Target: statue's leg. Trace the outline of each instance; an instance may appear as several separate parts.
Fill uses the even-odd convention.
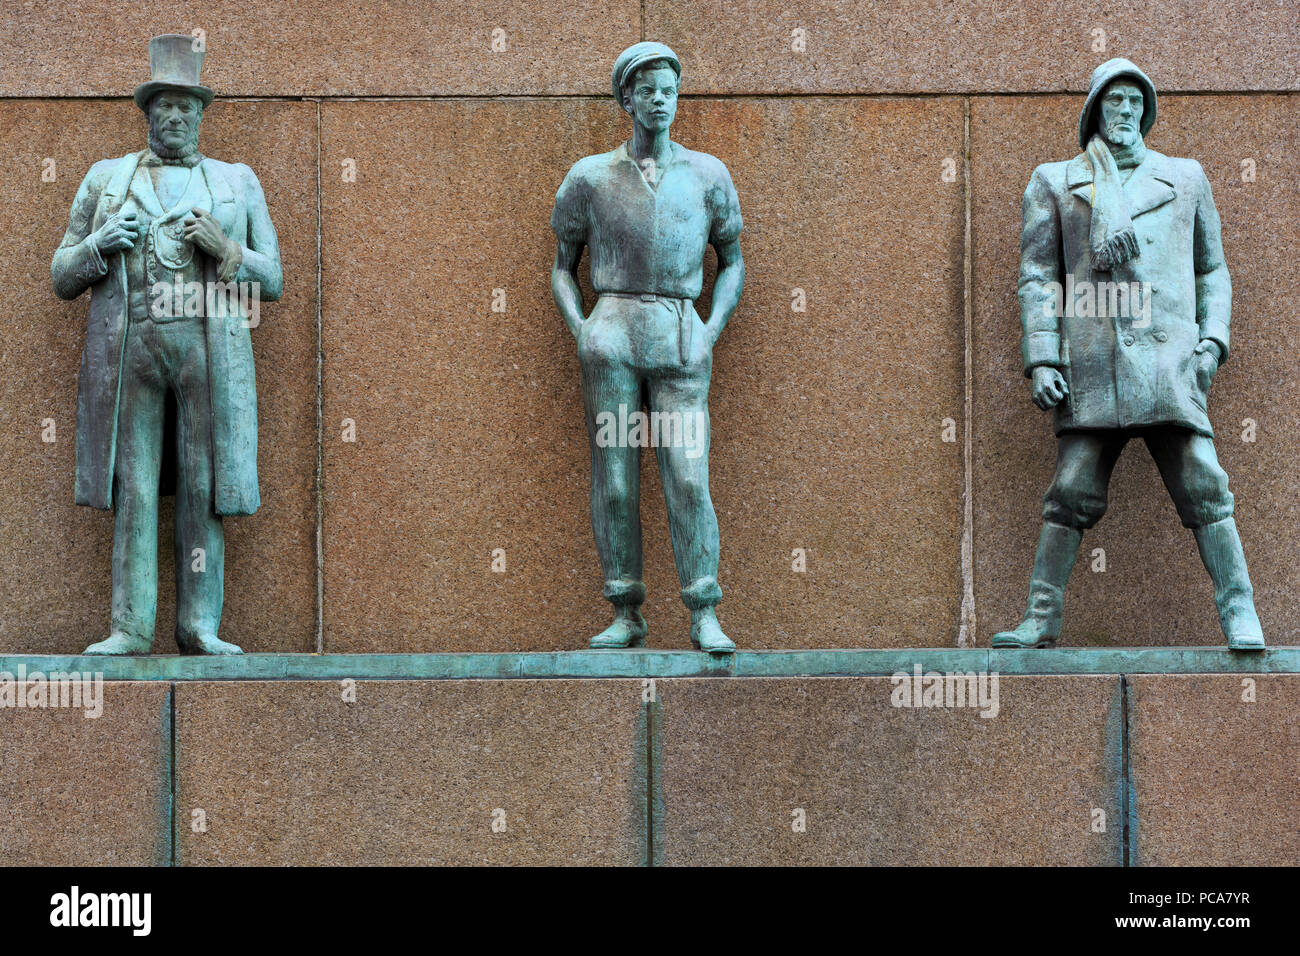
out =
[[[1063,613],[1064,591],[1076,559],[1083,531],[1095,525],[1105,513],[1109,481],[1115,464],[1127,440],[1125,432],[1064,432],[1059,439],[1057,468],[1052,482],[1043,500],[1043,521],[1031,579],[1025,617],[1015,629],[994,634],[991,646],[1004,648],[1052,647],[1059,638]]]
[[[723,596],[717,578],[719,559],[719,531],[708,483],[708,458],[710,439],[708,396],[711,373],[711,353],[701,332],[695,335],[688,364],[664,367],[651,377],[649,403],[652,416],[658,416],[657,455],[683,602],[691,612],[691,640],[695,647],[714,653],[731,653],[736,647],[721,629],[714,609]]]
[[[176,427],[177,467],[175,509],[174,554],[177,600],[175,639],[183,654],[239,654],[242,648],[217,638],[223,607],[224,575],[224,536],[221,518],[215,513],[213,488],[212,423],[206,340],[203,323],[186,321],[170,324],[165,333],[172,348],[168,357],[177,404]]]
[[[1265,642],[1253,599],[1253,591],[1241,542],[1233,517],[1234,501],[1228,486],[1228,476],[1219,463],[1212,439],[1184,428],[1170,428],[1151,432],[1146,441],[1184,525],[1193,531],[1202,560],[1215,586],[1215,601],[1222,629],[1229,647],[1236,650],[1263,650]]]
[[[150,323],[131,324],[122,365],[114,479],[114,531],[110,636],[105,640],[88,646],[84,654],[147,654],[151,649],[155,623],[157,595],[159,476],[163,441],[165,386],[155,359]]]
[[[642,378],[632,364],[626,322],[636,320],[617,305],[619,300],[602,299],[584,327],[579,350],[584,398],[591,451],[591,520],[604,578],[603,596],[615,607],[615,617],[610,626],[589,641],[592,648],[634,647],[643,645],[648,628],[640,610],[644,600],[642,533],[639,510],[640,447],[625,444],[618,424],[641,409]]]

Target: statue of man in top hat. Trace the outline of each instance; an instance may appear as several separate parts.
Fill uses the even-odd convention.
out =
[[[1220,621],[1230,649],[1259,650],[1265,646],[1225,474],[1218,461],[1206,408],[1210,383],[1229,354],[1231,285],[1222,250],[1219,219],[1204,170],[1195,160],[1166,157],[1143,143],[1156,118],[1156,91],[1147,76],[1127,59],[1112,59],[1094,70],[1079,123],[1080,154],[1071,160],[1040,165],[1033,173],[1023,200],[1019,298],[1023,330],[1022,357],[1036,406],[1054,410],[1059,445],[1056,472],[1043,500],[1043,520],[1025,618],[1016,628],[993,635],[993,647],[1048,647],[1059,638],[1064,590],[1084,531],[1094,525],[1106,511],[1108,482],[1121,451],[1130,439],[1141,438],[1154,458],[1184,526],[1192,530],[1213,583]]]
[[[54,292],[69,301],[91,288],[89,319],[79,378],[75,501],[115,512],[110,635],[86,649],[86,654],[145,654],[152,647],[157,597],[157,524],[160,493],[175,493],[176,642],[183,654],[238,654],[242,649],[217,637],[223,602],[224,551],[223,516],[254,514],[260,503],[256,469],[257,419],[250,316],[259,300],[278,300],[282,284],[278,243],[260,184],[249,166],[207,159],[197,149],[201,116],[215,94],[199,82],[204,51],[191,35],[163,35],[149,41],[152,79],[136,88],[133,100],[148,118],[148,149],[94,163],[75,196],[65,237],[52,259]]]
[[[577,342],[592,457],[591,515],[605,582],[603,596],[615,606],[615,621],[589,642],[594,649],[641,646],[648,628],[640,610],[645,598],[639,500],[640,447],[654,444],[663,484],[682,600],[691,612],[691,641],[698,649],[725,654],[736,648],[720,627],[713,607],[722,599],[718,581],[719,531],[708,487],[709,418],[707,405],[713,345],[738,305],[745,273],[739,242],[742,220],[737,195],[726,167],[714,157],[682,147],[668,138],[676,107],[682,65],[671,49],[661,43],[641,42],[623,51],[613,67],[612,92],[633,123],[631,139],[610,152],[586,157],[573,166],[558,189],[551,224],[559,243],[551,281],[556,305]],[[708,322],[701,321],[692,303],[701,293],[706,245],[713,245],[719,264]],[[576,273],[585,246],[590,250],[592,283],[599,298],[586,316]]]

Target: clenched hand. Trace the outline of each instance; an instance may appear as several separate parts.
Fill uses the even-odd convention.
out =
[[[1035,405],[1043,410],[1051,409],[1060,403],[1069,393],[1068,385],[1056,367],[1042,365],[1034,368],[1032,382],[1032,395]]]
[[[1194,351],[1200,357],[1197,361],[1197,381],[1202,392],[1207,392],[1218,369],[1222,353],[1221,348],[1216,341],[1204,339],[1199,342]]]
[[[131,249],[139,238],[142,227],[135,211],[125,211],[119,210],[109,216],[93,235],[94,243],[101,256]]]
[[[208,212],[200,208],[193,208],[191,217],[185,218],[185,238],[214,258],[221,258],[225,253],[230,242],[217,220]]]

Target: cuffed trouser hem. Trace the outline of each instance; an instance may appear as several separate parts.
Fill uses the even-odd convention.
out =
[[[1080,508],[1073,508],[1054,499],[1046,499],[1042,511],[1042,519],[1047,522],[1082,532],[1092,529],[1104,514],[1104,506],[1100,514],[1095,510],[1084,510]]]
[[[681,598],[685,606],[690,610],[695,611],[714,606],[721,601],[722,593],[720,586],[715,577],[705,577],[696,579],[689,585],[681,590]]]
[[[644,583],[639,581],[616,580],[604,582],[603,595],[605,599],[616,606],[639,605],[645,603],[646,591]]]

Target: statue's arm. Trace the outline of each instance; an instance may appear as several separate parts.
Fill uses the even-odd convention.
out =
[[[557,193],[551,219],[551,225],[557,239],[557,249],[551,275],[551,288],[556,305],[572,335],[576,338],[585,320],[581,291],[577,278],[577,270],[586,244],[588,227],[587,210],[587,185],[578,163],[565,177]]]
[[[261,301],[277,301],[282,295],[282,273],[278,240],[274,226],[270,217],[262,187],[252,170],[244,166],[244,190],[248,218],[247,245],[242,248],[242,258],[234,282],[255,282],[259,284]]]
[[[1217,343],[1220,353],[1220,363],[1226,360],[1229,349],[1229,333],[1231,310],[1231,281],[1223,254],[1220,219],[1215,206],[1208,180],[1201,170],[1198,198],[1195,215],[1193,242],[1194,268],[1196,279],[1196,314],[1201,339]]]
[[[62,241],[54,254],[51,265],[51,276],[55,293],[62,299],[73,300],[92,284],[107,275],[108,268],[98,248],[92,230],[93,221],[103,183],[103,176],[98,167],[92,167],[80,185],[72,204],[68,226]]]
[[[715,251],[718,261],[718,270],[713,289],[709,319],[706,324],[710,347],[716,342],[738,306],[744,284],[745,268],[739,240],[743,223],[738,196],[728,170],[718,161],[716,183],[711,194],[712,218],[709,240]]]
[[[1018,291],[1022,329],[1021,347],[1024,373],[1029,377],[1040,365],[1058,369],[1063,365],[1060,346],[1059,319],[1056,307],[1061,287],[1063,267],[1061,228],[1057,203],[1040,170],[1034,170],[1022,201],[1021,258]]]
[[[570,331],[576,338],[584,321],[582,295],[577,279],[577,270],[585,244],[581,242],[573,242],[559,239],[551,276],[551,289],[557,307]]]
[[[710,337],[710,344],[715,343],[737,308],[742,292],[745,274],[745,267],[738,238],[715,246],[719,266],[713,290],[709,320],[706,324]]]

